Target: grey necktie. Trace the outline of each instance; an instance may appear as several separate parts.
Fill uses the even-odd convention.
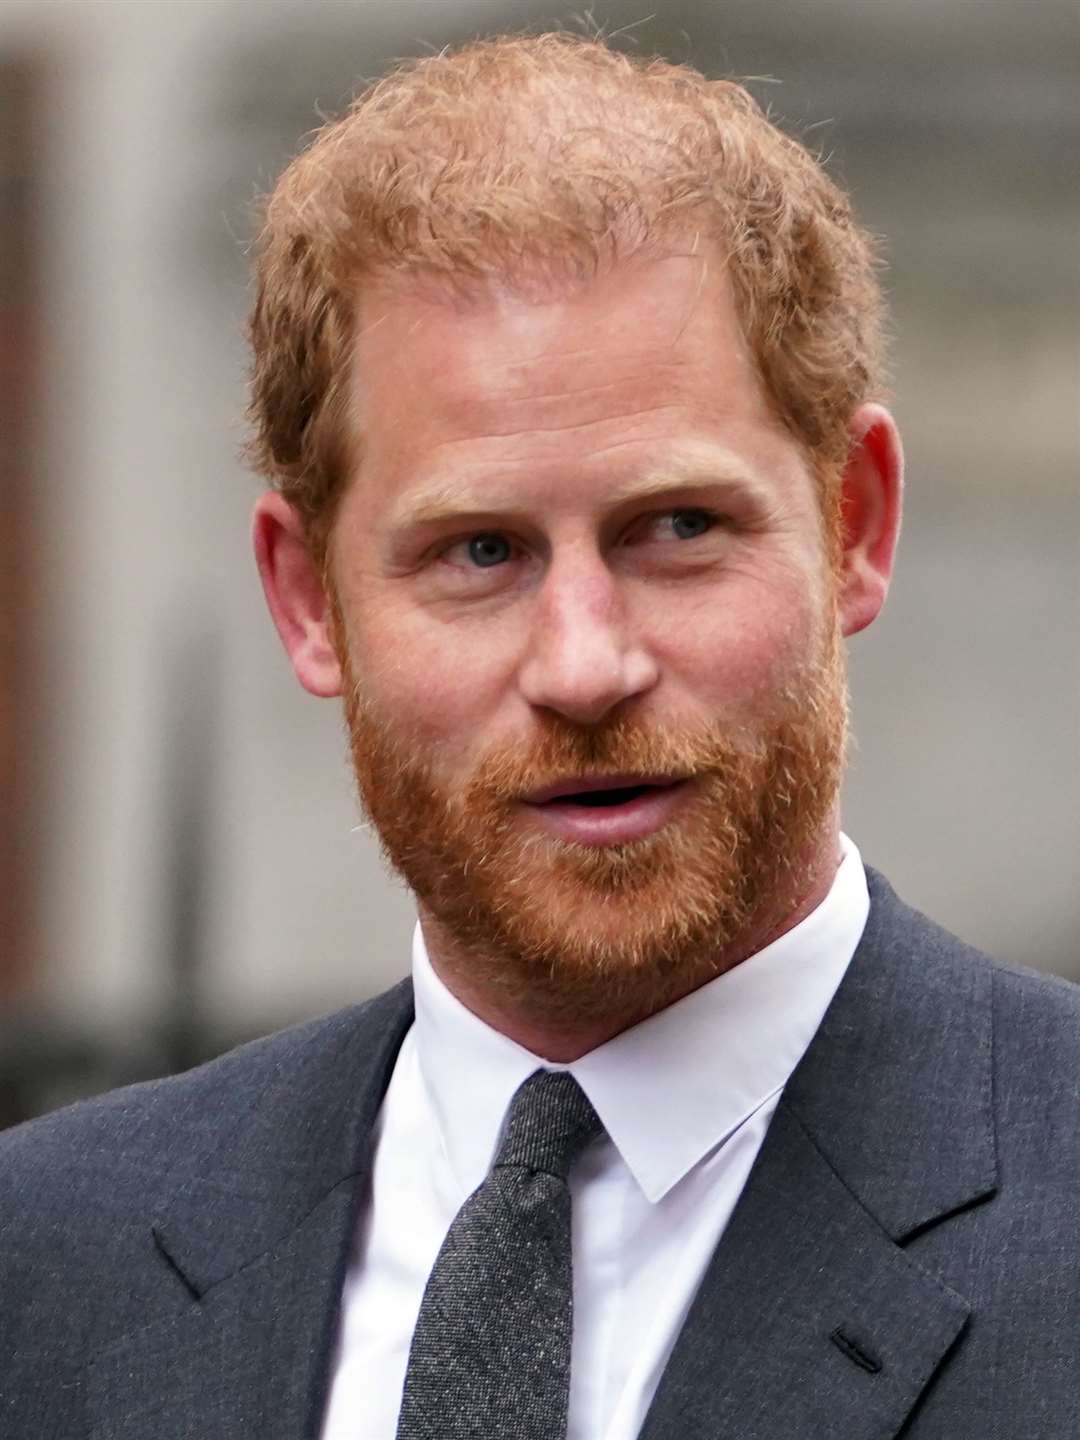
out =
[[[573,1162],[602,1126],[592,1106],[571,1074],[539,1071],[523,1083],[512,1100],[501,1143],[488,1177],[463,1205],[451,1225],[426,1286],[411,1346],[396,1440],[563,1440],[567,1425],[572,1325],[571,1201],[566,1181]]]

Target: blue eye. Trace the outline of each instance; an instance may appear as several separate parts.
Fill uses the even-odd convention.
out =
[[[673,512],[671,519],[671,530],[678,539],[690,539],[697,538],[712,528],[715,519],[709,512],[702,510],[681,510]]]
[[[511,548],[507,539],[498,533],[484,532],[471,538],[468,543],[468,552],[471,561],[480,568],[490,568],[506,562],[511,556]]]

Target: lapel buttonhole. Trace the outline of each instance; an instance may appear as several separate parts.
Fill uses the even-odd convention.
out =
[[[882,1361],[869,1346],[854,1337],[842,1327],[837,1327],[831,1334],[829,1338],[845,1356],[860,1368],[871,1374],[878,1374],[882,1368]]]

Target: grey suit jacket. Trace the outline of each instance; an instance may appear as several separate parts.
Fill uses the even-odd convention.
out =
[[[873,873],[867,933],[815,1039],[786,1089],[749,1182],[701,1286],[641,1434],[650,1440],[1073,1440],[1080,1436],[1080,989],[993,964],[903,905]],[[372,1127],[412,1008],[405,984],[368,1004],[260,1041],[196,1071],[82,1104],[0,1136],[0,1436],[7,1440],[315,1440],[319,1432],[344,1269],[370,1163]]]

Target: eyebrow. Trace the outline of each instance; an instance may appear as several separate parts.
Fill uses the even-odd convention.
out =
[[[725,448],[709,444],[686,444],[673,448],[661,461],[649,465],[641,474],[608,492],[608,505],[613,508],[656,499],[684,489],[711,487],[768,503],[761,479],[738,457]],[[519,491],[498,481],[476,482],[464,476],[457,479],[443,479],[407,497],[391,518],[391,529],[429,527],[471,515],[517,515],[525,509]]]

